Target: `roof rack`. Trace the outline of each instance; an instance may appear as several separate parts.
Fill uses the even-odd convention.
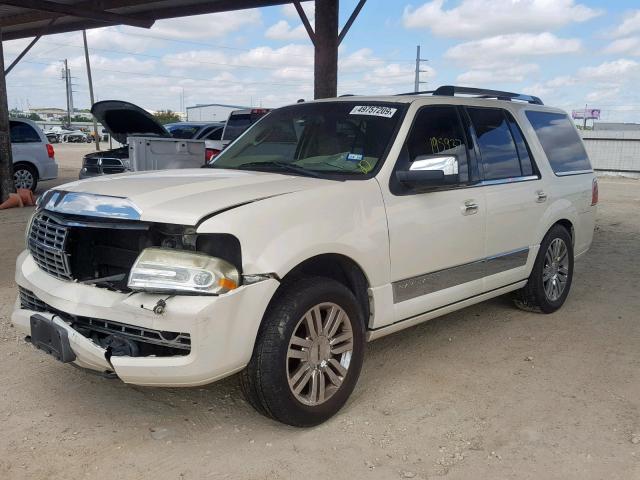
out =
[[[516,93],[501,91],[468,87],[446,85],[437,88],[436,90],[403,93],[398,95],[413,95],[430,94],[434,96],[454,96],[458,94],[473,95],[478,98],[490,98],[509,101],[516,100],[526,102],[532,104],[543,105],[542,101],[539,97],[535,96]]]

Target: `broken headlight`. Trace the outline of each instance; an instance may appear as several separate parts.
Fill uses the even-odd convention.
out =
[[[216,294],[225,293],[238,287],[240,275],[236,267],[224,260],[200,253],[158,248],[147,248],[141,252],[130,271],[128,282],[128,287],[135,291]]]

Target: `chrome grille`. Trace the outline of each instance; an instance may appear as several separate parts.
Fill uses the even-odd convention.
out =
[[[69,263],[69,257],[65,250],[68,235],[68,231],[67,227],[59,223],[44,210],[35,214],[30,226],[28,237],[28,248],[34,260],[39,267],[46,272],[55,277],[68,280],[72,279]]]
[[[44,312],[48,310],[48,306],[42,301],[32,292],[22,287],[19,287],[19,295],[21,308],[24,309],[41,312]]]
[[[124,163],[121,159],[108,157],[104,158],[86,157],[85,156],[83,166],[87,172],[99,174],[111,174],[122,173],[126,171]]]

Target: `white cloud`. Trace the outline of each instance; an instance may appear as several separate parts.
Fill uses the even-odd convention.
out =
[[[410,64],[403,65],[395,63],[391,63],[373,69],[371,73],[365,74],[362,83],[381,86],[404,86],[403,92],[413,89],[415,70]],[[423,65],[422,70],[426,70],[421,75],[421,81],[426,81],[432,78],[436,75],[436,71],[431,67]]]
[[[311,22],[312,22],[315,17],[315,2],[307,2],[300,3],[305,13]],[[287,17],[293,19],[298,19],[299,17],[298,13],[294,5],[290,3],[283,6],[282,9],[282,13]]]
[[[585,98],[589,102],[600,102],[604,100],[609,100],[615,98],[619,96],[621,90],[619,86],[615,88],[611,88],[596,90],[588,93]]]
[[[457,83],[461,85],[472,86],[495,86],[496,84],[513,83],[519,83],[528,79],[530,75],[534,74],[539,71],[539,66],[535,64],[520,64],[500,68],[488,69],[473,69],[462,74],[457,77]]]
[[[640,10],[636,10],[635,12],[628,14],[622,23],[614,30],[613,35],[616,37],[622,37],[630,35],[640,31]]]
[[[141,53],[152,47],[157,48],[164,43],[154,38],[143,38],[137,35],[135,36],[127,35],[119,31],[117,27],[107,27],[105,28],[93,29],[87,30],[87,41],[89,48],[104,49],[116,49],[123,50],[135,53]]]
[[[233,11],[170,19],[157,21],[149,32],[149,37],[165,37],[173,39],[186,39],[221,38],[233,32],[246,28],[261,24],[261,12],[257,9],[248,9],[250,10]],[[139,28],[130,30],[140,36],[144,35]]]
[[[360,71],[377,67],[382,66],[384,62],[380,59],[374,56],[372,50],[368,48],[363,48],[339,59],[339,71],[343,72]]]
[[[633,37],[623,38],[615,40],[608,45],[603,51],[604,53],[611,54],[625,54],[637,56],[640,56],[640,36]]]
[[[235,57],[235,60],[238,64],[251,65],[259,67],[265,67],[279,66],[283,67],[302,66],[312,66],[314,62],[314,51],[312,45],[291,44],[278,48],[274,48],[267,46],[263,46],[254,48]]]
[[[229,65],[229,60],[223,52],[212,50],[195,50],[169,54],[162,56],[162,63],[170,68],[185,69],[197,68],[204,69],[224,69],[231,68]]]
[[[304,26],[301,24],[294,28],[285,20],[280,20],[280,21],[268,28],[265,33],[265,37],[274,40],[301,40],[308,39],[308,34]]]
[[[613,84],[622,83],[640,74],[640,63],[632,60],[624,59],[619,59],[614,61],[606,62],[594,67],[584,67],[579,70],[578,76],[585,79],[604,82]]]
[[[465,64],[478,65],[490,63],[505,63],[510,59],[523,57],[572,53],[579,52],[582,43],[577,39],[563,39],[547,32],[537,34],[532,33],[500,35],[459,44],[446,51],[444,57],[455,60]]]
[[[602,10],[596,10],[570,0],[464,0],[458,5],[448,9],[444,8],[446,0],[433,0],[415,8],[410,5],[404,9],[403,22],[406,28],[428,28],[437,36],[457,38],[481,38],[487,36],[520,32],[538,32],[558,28],[573,22],[584,22],[601,14]]]

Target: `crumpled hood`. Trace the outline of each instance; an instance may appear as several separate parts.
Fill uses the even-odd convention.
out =
[[[333,181],[298,176],[261,172],[202,168],[130,173],[104,176],[70,183],[56,187],[55,191],[77,192],[128,199],[140,213],[140,219],[146,221],[192,225],[196,225],[202,218],[223,210],[251,202],[275,196],[322,186]]]

